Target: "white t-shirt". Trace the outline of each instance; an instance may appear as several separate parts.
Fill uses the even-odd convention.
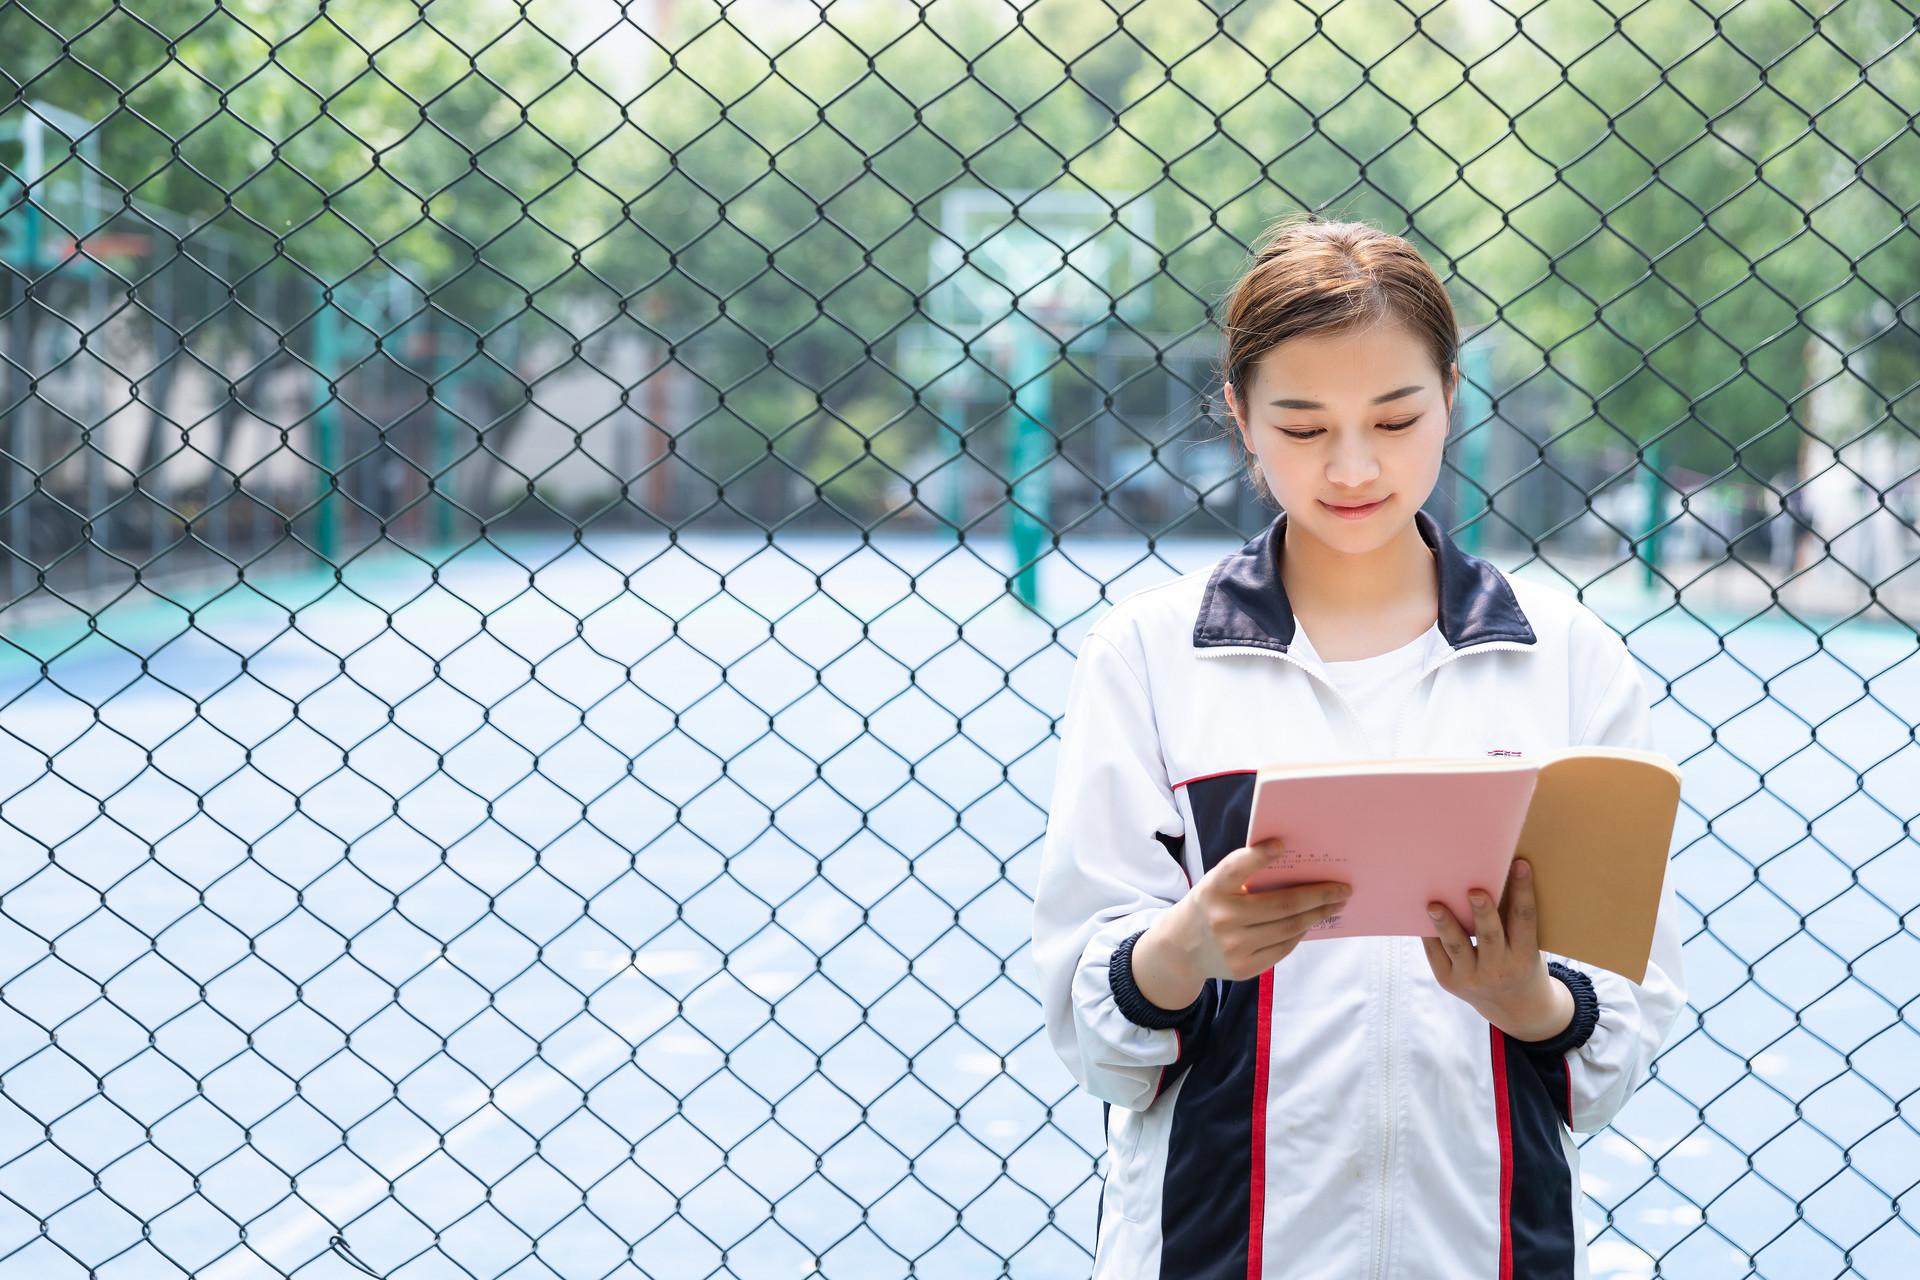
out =
[[[1378,752],[1384,755],[1392,749],[1394,730],[1403,708],[1403,699],[1410,691],[1436,643],[1445,644],[1437,623],[1403,646],[1378,655],[1359,659],[1339,661],[1320,660],[1320,664],[1357,713],[1369,740],[1374,743]],[[1305,637],[1304,628],[1296,628],[1296,638],[1305,642],[1300,646],[1319,657]]]

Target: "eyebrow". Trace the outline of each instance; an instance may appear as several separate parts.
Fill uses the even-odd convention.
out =
[[[1402,398],[1423,391],[1423,387],[1419,385],[1410,385],[1374,397],[1369,403],[1379,404]],[[1292,409],[1323,409],[1328,406],[1320,402],[1302,399],[1283,399],[1270,401],[1271,406]]]

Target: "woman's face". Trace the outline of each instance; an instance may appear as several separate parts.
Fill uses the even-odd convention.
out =
[[[1287,512],[1290,531],[1311,534],[1341,552],[1362,553],[1382,547],[1408,525],[1437,482],[1458,372],[1443,380],[1422,340],[1403,324],[1391,320],[1363,330],[1336,335],[1303,335],[1283,342],[1249,364],[1246,379],[1247,405],[1236,404],[1231,387],[1226,396],[1246,448],[1253,453],[1274,500]],[[1357,517],[1338,514],[1335,508],[1378,503]]]

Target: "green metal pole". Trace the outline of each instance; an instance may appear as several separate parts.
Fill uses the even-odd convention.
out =
[[[1485,477],[1490,427],[1485,426],[1491,416],[1491,400],[1487,390],[1491,385],[1491,353],[1486,343],[1469,341],[1460,349],[1461,379],[1456,395],[1456,407],[1461,441],[1457,456],[1461,475],[1456,479],[1455,492],[1462,495],[1460,515],[1466,516],[1466,491],[1470,484],[1478,489],[1473,502],[1476,517],[1487,509]],[[1477,518],[1459,530],[1458,545],[1469,554],[1478,554],[1487,520]]]
[[[434,508],[434,535],[440,556],[450,547],[453,535],[453,510],[447,473],[452,464],[454,452],[454,424],[452,412],[440,406],[443,389],[448,403],[452,403],[451,378],[441,381],[451,359],[446,348],[448,324],[436,315],[430,318],[431,349],[429,366],[434,380],[429,396],[434,406],[432,418],[432,474],[440,497]]]
[[[9,375],[6,386],[15,407],[0,420],[6,429],[0,440],[17,464],[7,467],[4,497],[10,508],[7,522],[9,598],[18,599],[26,595],[30,578],[31,506],[25,499],[32,467],[30,452],[38,442],[34,397],[23,393],[33,376],[37,308],[27,303],[40,266],[40,212],[36,201],[46,198],[40,187],[44,174],[42,121],[29,111],[21,127],[22,153],[21,235],[15,258],[18,286],[9,287],[7,300],[12,306],[8,336],[19,371]]]
[[[1015,341],[1010,379],[1016,391],[1009,436],[1009,472],[1014,478],[1008,524],[1015,570],[1015,593],[1030,607],[1038,608],[1037,561],[1047,529],[1049,486],[1043,466],[1053,449],[1053,435],[1046,425],[1050,414],[1050,366],[1058,345],[1035,337]]]
[[[1643,467],[1642,482],[1645,495],[1648,525],[1643,542],[1643,574],[1645,586],[1651,591],[1656,585],[1659,556],[1659,535],[1658,528],[1663,516],[1663,486],[1658,474],[1660,460],[1661,442],[1657,440],[1643,450]]]
[[[25,170],[25,190],[23,202],[23,238],[21,255],[25,276],[30,280],[38,274],[40,260],[41,222],[42,215],[38,202],[46,198],[46,193],[40,189],[44,175],[44,127],[38,119],[30,117],[23,133],[23,166]]]
[[[338,316],[328,291],[323,293],[322,306],[315,316],[312,349],[313,360],[322,380],[318,393],[315,420],[315,453],[322,473],[319,482],[319,507],[316,524],[316,542],[323,558],[331,564],[335,559],[339,537],[335,471],[339,429],[337,401],[330,386],[338,366],[339,346]]]

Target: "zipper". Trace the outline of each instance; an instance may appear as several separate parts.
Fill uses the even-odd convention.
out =
[[[1396,1049],[1394,1040],[1395,980],[1400,940],[1394,937],[1386,949],[1386,998],[1384,1002],[1384,1063],[1381,1092],[1381,1158],[1378,1172],[1380,1213],[1377,1222],[1374,1254],[1377,1275],[1385,1276],[1390,1219],[1390,1172],[1392,1167],[1393,1101]],[[1402,701],[1388,745],[1390,755],[1399,755],[1406,718],[1413,694],[1421,688],[1430,674],[1444,663],[1437,662],[1422,670]]]
[[[1394,976],[1400,939],[1394,938],[1386,951],[1386,983],[1384,1053],[1381,1093],[1381,1157],[1378,1174],[1380,1211],[1377,1223],[1374,1255],[1376,1275],[1384,1275],[1390,1206],[1389,1202],[1392,1138],[1393,1133],[1392,1086],[1395,1049],[1393,1037],[1394,993]]]
[[[1382,1126],[1377,1183],[1379,1204],[1370,1277],[1384,1276],[1390,1207],[1389,1203],[1393,1124],[1392,1109],[1392,1083],[1394,1071],[1393,1011],[1398,942],[1386,948],[1383,1050],[1380,1094]],[[1338,686],[1310,664],[1286,653],[1258,646],[1219,646],[1199,649],[1200,656],[1236,654],[1259,654],[1292,662],[1331,690],[1344,708],[1370,750],[1378,752],[1355,711]],[[1428,676],[1451,661],[1468,654],[1497,651],[1532,651],[1536,646],[1512,642],[1489,642],[1457,649],[1451,648],[1437,660],[1423,667],[1412,686],[1416,691]],[[1389,751],[1397,753],[1404,731],[1408,707],[1404,701],[1394,723]]]

